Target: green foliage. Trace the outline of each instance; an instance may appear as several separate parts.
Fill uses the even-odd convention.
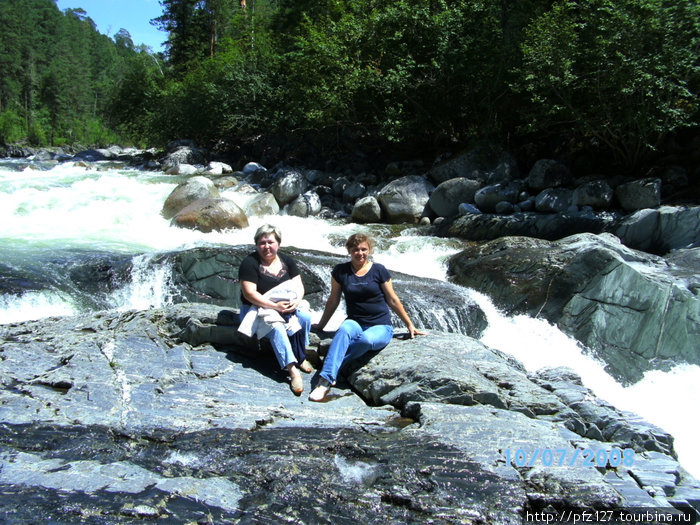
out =
[[[169,32],[165,57],[135,46],[128,32],[120,30],[112,40],[98,33],[88,15],[81,8],[60,13],[53,0],[3,0],[0,5],[0,139],[38,143],[78,142],[99,144],[124,138],[141,145],[161,145],[176,138],[192,138],[207,146],[225,145],[267,136],[302,136],[317,140],[344,135],[375,144],[447,145],[485,138],[501,140],[522,131],[596,141],[615,153],[622,163],[633,168],[669,133],[698,123],[700,7],[696,0],[289,0],[230,0],[161,0],[164,14],[151,22]]]
[[[160,131],[160,123],[156,116],[155,105],[159,103],[162,87],[165,82],[163,67],[159,58],[141,49],[136,53],[130,55],[124,63],[123,70],[118,81],[112,88],[107,98],[106,109],[110,124],[121,136],[137,144],[157,144],[168,140],[162,138]]]
[[[531,96],[530,127],[539,132],[557,128],[564,132],[591,137],[608,146],[630,169],[640,164],[665,135],[684,126],[697,124],[699,73],[698,50],[700,42],[700,4],[693,0],[578,0],[561,0],[530,25],[522,45],[524,61],[518,72],[520,81],[516,85]]]
[[[0,143],[10,144],[20,141],[26,134],[26,127],[24,122],[20,115],[15,111],[9,109],[0,113]]]
[[[138,52],[133,46],[127,33],[121,30],[115,38],[116,42],[97,32],[95,24],[83,9],[67,9],[64,14],[57,8],[54,0],[3,0],[0,4],[0,69],[0,113],[6,113],[5,129],[0,139],[13,142],[27,142],[37,146],[67,143],[99,144],[119,138],[106,128],[108,103],[111,99],[111,93],[124,73],[129,57]]]
[[[508,94],[507,79],[508,69],[516,64],[518,35],[529,11],[534,9],[534,2],[522,2],[509,7],[501,1],[461,1],[443,2],[435,0],[381,1],[364,0],[351,2],[327,1],[320,10],[310,5],[301,14],[285,2],[276,27],[287,28],[289,35],[281,41],[287,46],[284,57],[289,99],[295,103],[288,109],[294,125],[316,127],[344,125],[358,127],[389,141],[424,140],[439,137],[452,140],[499,133],[498,106]]]

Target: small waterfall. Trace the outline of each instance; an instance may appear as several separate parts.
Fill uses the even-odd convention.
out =
[[[438,331],[461,334],[476,338],[480,337],[487,324],[486,316],[479,305],[472,297],[469,290],[447,282],[431,279],[417,279],[411,276],[399,275],[394,275],[393,285],[407,312],[416,326]],[[403,326],[396,316],[395,320],[399,326]]]
[[[172,268],[169,263],[165,262],[157,264],[152,264],[153,257],[149,254],[134,256],[131,274],[131,280],[122,287],[112,293],[110,300],[113,308],[121,310],[135,309],[139,310],[162,307],[173,303],[174,287],[172,280]]]
[[[71,300],[64,295],[53,291],[29,291],[19,296],[11,295],[0,295],[0,325],[18,322],[41,319],[49,317],[73,315],[77,313],[77,309]]]

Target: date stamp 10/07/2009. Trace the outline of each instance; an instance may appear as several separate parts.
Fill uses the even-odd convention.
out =
[[[634,466],[635,454],[634,449],[614,447],[608,450],[604,449],[580,448],[537,448],[528,450],[521,448],[514,449],[508,448],[503,451],[506,463],[518,467],[533,467],[537,466],[552,467],[571,467],[576,466],[610,468]]]

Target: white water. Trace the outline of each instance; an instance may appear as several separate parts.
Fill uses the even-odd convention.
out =
[[[263,221],[279,225],[284,237],[281,245],[344,254],[343,241],[350,233],[369,230],[379,241],[374,258],[392,270],[422,277],[445,279],[444,261],[463,246],[459,241],[422,237],[417,230],[409,228],[397,235],[395,229],[379,225],[370,227],[340,222],[277,216],[251,219],[249,228],[242,230],[206,234],[172,227],[159,215],[163,202],[180,180],[163,174],[113,169],[98,165],[88,168],[67,164],[17,171],[18,162],[0,161],[0,235],[1,263],[15,269],[32,267],[61,250],[77,249],[135,255],[131,284],[113,293],[109,301],[115,309],[137,309],[166,305],[171,300],[168,268],[146,270],[148,257],[159,252],[213,244],[251,244],[254,231]],[[531,372],[543,367],[567,366],[578,372],[586,386],[618,408],[635,412],[674,435],[681,464],[700,479],[700,455],[694,441],[698,434],[698,418],[689,413],[700,403],[700,367],[683,365],[670,372],[649,372],[638,384],[625,388],[613,380],[599,363],[587,356],[579,345],[547,322],[523,316],[506,317],[496,310],[488,298],[474,291],[474,297],[487,314],[489,326],[482,338],[484,344],[515,355]],[[66,293],[29,291],[20,296],[0,294],[0,324],[79,312],[81,307]],[[224,195],[235,200],[247,199],[229,189]]]
[[[700,433],[700,422],[694,411],[700,401],[700,366],[683,364],[675,367],[669,372],[653,371],[646,373],[641,381],[626,388],[615,381],[604,369],[603,364],[585,353],[585,349],[575,340],[569,337],[545,320],[532,318],[525,315],[505,316],[495,308],[489,298],[472,290],[472,296],[486,313],[489,324],[481,339],[484,344],[511,354],[521,362],[530,373],[542,368],[569,367],[581,377],[584,385],[594,391],[597,396],[609,402],[619,409],[633,412],[670,433],[676,438],[674,445],[682,465],[697,478],[700,477],[700,456],[697,449],[697,437]]]

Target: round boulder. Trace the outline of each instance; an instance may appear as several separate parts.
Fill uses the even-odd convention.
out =
[[[287,170],[282,172],[271,188],[272,193],[281,207],[291,202],[304,192],[309,184],[306,179],[298,170]]]
[[[232,173],[233,171],[232,167],[226,163],[215,161],[211,161],[204,172],[208,175],[221,175],[227,173]]]
[[[233,228],[241,229],[249,226],[247,217],[243,210],[236,204],[230,200],[222,198],[209,198],[197,200],[180,211],[172,219],[171,224],[179,227],[198,230],[207,233],[214,231],[220,231]]]
[[[472,203],[476,192],[482,186],[479,181],[470,179],[465,177],[457,177],[440,183],[430,196],[429,201],[429,206],[438,216],[449,217],[457,214],[460,203]]]
[[[260,164],[256,162],[248,162],[243,168],[242,172],[246,175],[250,175],[260,171],[265,172],[267,171],[265,167]]]
[[[247,216],[258,216],[275,215],[279,213],[280,208],[276,200],[272,194],[265,192],[263,192],[252,198],[245,206],[244,210]]]
[[[161,214],[164,218],[169,219],[173,217],[181,210],[193,202],[202,199],[219,197],[219,191],[211,180],[202,176],[195,176],[180,184],[174,189],[166,199],[162,209]]]
[[[403,177],[391,182],[381,189],[377,197],[388,222],[392,224],[405,223],[417,223],[422,215],[431,193],[434,189],[433,185],[421,176],[414,175]]]
[[[294,216],[301,217],[316,216],[321,210],[322,206],[320,198],[315,192],[310,191],[300,195],[290,203],[283,208],[283,214]]]
[[[352,210],[351,217],[352,221],[358,223],[377,223],[381,222],[381,208],[377,200],[374,196],[368,196],[358,200],[355,204]]]

